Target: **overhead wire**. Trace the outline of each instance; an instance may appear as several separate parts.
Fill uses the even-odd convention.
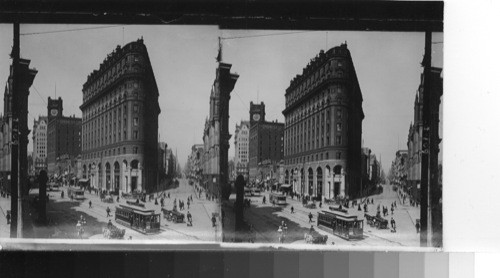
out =
[[[246,38],[263,37],[272,36],[277,36],[286,35],[303,33],[314,32],[322,32],[320,31],[297,31],[295,32],[288,32],[280,33],[268,34],[252,35],[244,36],[226,37],[221,37],[222,40],[243,39]]]
[[[34,85],[33,86],[33,87],[35,91],[42,100],[43,102],[44,100],[44,103],[48,106],[47,102],[46,101],[41,95]]]
[[[121,27],[124,25],[111,25],[113,26],[109,26],[89,27],[83,28],[67,29],[61,30],[45,31],[37,32],[25,33],[21,33],[20,36],[36,35],[45,34],[61,33],[68,32],[82,31],[89,30],[99,29],[112,28]]]

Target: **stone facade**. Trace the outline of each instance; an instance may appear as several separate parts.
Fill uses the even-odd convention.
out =
[[[410,124],[407,143],[408,151],[407,179],[406,184],[411,192],[414,196],[420,196],[419,192],[421,177],[423,142],[423,119],[424,85],[424,75],[422,72],[421,77],[421,81],[415,97],[414,106],[414,116],[413,123]],[[440,103],[440,97],[442,94],[442,87],[441,68],[431,68],[431,80],[433,80],[430,93],[434,95],[439,95],[439,97],[435,98]],[[437,120],[432,121],[434,125],[433,130],[439,130],[439,117],[437,114]],[[433,111],[439,111],[439,103],[435,104],[430,103],[435,107],[431,113],[436,113]],[[437,145],[436,148],[440,148]]]
[[[267,122],[262,120],[262,118],[253,123],[250,128],[249,147],[249,179],[252,181],[261,181],[270,177],[276,179],[274,174],[280,161],[283,159],[283,140],[284,124],[276,122]]]
[[[235,154],[234,158],[235,176],[242,175],[247,179],[248,177],[248,172],[249,150],[249,145],[250,121],[241,121],[240,125],[237,124],[235,130],[235,137],[234,135],[235,141]]]
[[[231,136],[229,133],[229,106],[230,94],[234,87],[239,76],[230,72],[231,64],[219,62],[216,72],[216,77],[212,86],[210,97],[210,112],[209,116],[206,120],[203,136],[204,147],[203,162],[203,172],[204,184],[211,194],[217,195],[221,193],[221,188],[228,185],[229,181],[228,164],[228,157],[229,141]]]
[[[303,70],[302,74],[292,79],[285,95],[286,101],[286,107],[283,113],[285,117],[285,139],[284,143],[285,163],[285,183],[293,184],[293,190],[297,193],[319,198],[354,197],[362,195],[361,182],[362,177],[361,168],[361,145],[362,123],[364,116],[362,105],[362,96],[352,58],[346,43],[326,51],[321,51]]]
[[[81,135],[82,119],[74,116],[68,117],[63,117],[63,100],[60,98],[52,100],[49,96],[48,101],[48,114],[47,118],[48,122],[47,127],[47,166],[48,174],[59,177],[63,175],[67,169],[67,161],[74,161],[81,152]]]
[[[10,73],[5,86],[3,102],[3,115],[0,114],[0,187],[2,187],[6,190],[10,192],[11,168],[12,127],[13,123],[13,77],[12,75],[13,69],[11,64],[10,69]],[[29,95],[29,89],[33,83],[37,70],[33,68],[29,68],[30,60],[20,58],[19,60],[18,75],[19,84],[18,93],[25,99],[20,99],[19,103],[27,105],[27,98]],[[27,137],[29,130],[21,128],[24,126],[27,127],[27,109],[20,109],[26,115],[19,115],[19,134],[18,144],[25,144],[25,146],[21,147],[18,155],[27,157],[27,143],[28,145]],[[21,175],[20,183],[25,185],[27,177]],[[21,165],[21,168],[26,170],[25,173],[28,173],[27,160],[25,165]]]
[[[34,120],[32,135],[33,147],[33,151],[32,155],[33,161],[33,167],[32,172],[37,175],[39,171],[47,169],[47,138],[48,120],[46,116],[39,116],[38,120]]]
[[[89,179],[91,187],[128,193],[133,191],[150,192],[157,188],[158,178],[158,116],[161,112],[158,101],[159,94],[147,49],[141,38],[122,47],[118,46],[101,64],[98,70],[94,70],[88,77],[83,87],[83,103],[80,107],[83,116],[82,137],[82,178]]]
[[[395,159],[392,161],[390,173],[390,183],[396,185],[406,185],[407,181],[408,173],[409,173],[408,150],[398,150],[395,155]]]
[[[203,170],[203,165],[204,145],[202,144],[194,144],[191,149],[191,153],[188,157],[188,168],[189,172],[186,174],[190,177],[199,180],[202,178]]]

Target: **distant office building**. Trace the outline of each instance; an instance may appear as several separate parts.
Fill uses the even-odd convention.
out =
[[[73,165],[75,165],[77,156],[81,154],[81,135],[82,119],[74,116],[67,117],[63,116],[63,101],[60,97],[57,99],[51,99],[49,96],[48,100],[47,133],[47,167],[49,175],[53,175],[55,177],[65,176],[73,172]]]
[[[292,79],[285,95],[286,101],[286,107],[283,113],[285,117],[285,182],[293,185],[293,190],[300,194],[317,198],[354,197],[362,195],[361,182],[362,177],[361,166],[361,145],[362,123],[364,116],[362,105],[363,100],[352,58],[346,43],[326,51],[321,51],[303,70],[301,74]]]
[[[250,119],[249,148],[249,178],[251,181],[278,180],[277,170],[280,162],[283,158],[283,146],[284,124],[276,121],[268,122],[265,119],[265,107],[264,103],[254,105],[252,101],[250,104]]]
[[[188,173],[186,173],[189,177],[194,179],[201,180],[203,172],[203,165],[204,145],[202,144],[196,144],[192,146],[190,155],[188,157],[188,162],[187,169]]]
[[[122,47],[118,46],[100,65],[98,70],[94,70],[88,77],[83,87],[83,103],[80,107],[83,116],[82,139],[82,157],[83,171],[82,178],[89,179],[92,187],[111,191],[128,193],[133,191],[150,192],[157,188],[158,178],[158,116],[161,112],[158,101],[159,94],[147,49],[141,38]]]
[[[236,124],[235,134],[234,139],[235,137],[234,145],[235,143],[235,154],[234,158],[235,176],[242,175],[246,178],[248,177],[248,172],[249,150],[249,144],[250,122],[248,121],[241,121],[240,125]]]
[[[38,120],[34,120],[32,135],[33,148],[33,152],[32,156],[33,160],[33,170],[32,170],[34,174],[38,174],[42,170],[47,170],[47,138],[48,118],[45,116],[39,116]]]
[[[390,173],[389,178],[390,178],[390,182],[391,184],[400,185],[406,185],[407,183],[407,179],[409,171],[408,166],[409,168],[408,157],[408,150],[398,150],[395,155],[395,159],[392,161]]]

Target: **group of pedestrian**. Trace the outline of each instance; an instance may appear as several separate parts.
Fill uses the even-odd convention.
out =
[[[285,241],[286,235],[287,237],[287,232],[288,228],[286,223],[284,222],[286,221],[282,221],[282,222],[277,231],[278,233],[278,239],[279,243],[284,243]]]
[[[387,207],[383,206],[382,209],[383,215],[384,217],[388,215],[388,211]]]
[[[9,192],[8,192],[3,189],[0,191],[0,196],[4,198],[9,198],[9,194],[10,196]]]
[[[84,222],[83,224],[81,220],[78,220],[76,225],[76,229],[77,235],[81,240],[83,238],[84,230],[85,232],[84,227]]]

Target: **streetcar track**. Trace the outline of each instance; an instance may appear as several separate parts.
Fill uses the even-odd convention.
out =
[[[297,213],[308,216],[309,214],[308,212],[301,209],[296,209],[293,214],[289,211],[284,208],[282,210],[276,209],[272,212],[280,212],[285,215],[280,217],[286,217],[290,221],[292,221],[299,225],[304,223],[308,220],[304,220],[298,216],[294,215]],[[402,243],[385,238],[371,233],[364,232],[364,237],[369,240],[370,236],[380,239],[390,243],[399,245],[400,246],[406,246],[402,244]],[[263,220],[266,224],[270,224],[274,226],[276,225],[274,221],[272,221],[273,216],[264,215],[254,213],[250,213],[254,216]],[[356,246],[368,245],[372,245],[376,246],[380,244],[374,244],[364,240],[362,241],[347,241],[344,243]],[[334,236],[334,234],[319,229],[321,234],[321,232],[325,233],[329,236]],[[281,216],[275,215],[274,217],[278,218]],[[267,239],[269,237],[262,236]],[[307,223],[306,226],[310,224],[312,223]],[[268,220],[269,217],[272,220]],[[317,225],[317,221],[313,221],[316,223]],[[407,209],[407,213],[409,213]],[[259,232],[259,234],[263,234]],[[344,239],[338,238],[342,240]]]

